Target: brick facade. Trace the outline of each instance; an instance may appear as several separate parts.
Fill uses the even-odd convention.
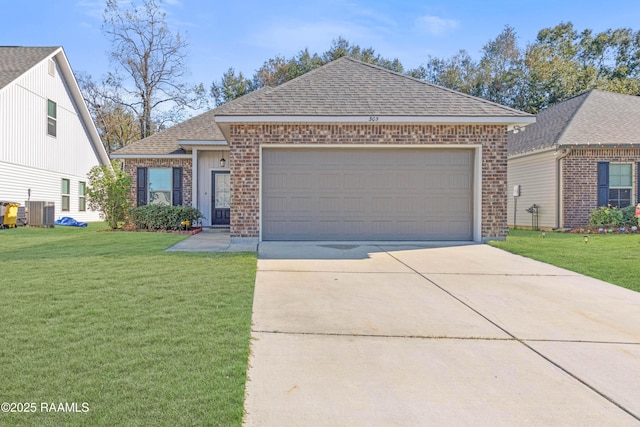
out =
[[[572,149],[570,154],[563,160],[562,171],[563,217],[563,227],[572,228],[587,226],[589,222],[589,215],[598,205],[597,162],[623,163],[633,163],[634,189],[632,193],[632,198],[637,204],[636,196],[638,192],[638,175],[637,164],[640,160],[640,148],[610,148],[594,149]]]
[[[259,236],[260,186],[260,147],[272,144],[303,144],[334,145],[355,144],[416,145],[459,145],[482,144],[482,238],[503,238],[507,232],[507,134],[505,125],[476,125],[364,124],[231,124],[230,131],[231,207],[231,237],[236,238],[255,238]]]
[[[192,159],[187,159],[158,158],[154,159],[124,159],[124,170],[131,176],[132,180],[130,194],[131,205],[136,207],[137,170],[138,167],[157,168],[164,168],[183,167],[183,205],[188,206],[192,206]]]

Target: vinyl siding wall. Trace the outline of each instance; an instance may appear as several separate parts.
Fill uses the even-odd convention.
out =
[[[27,189],[31,188],[31,200],[55,201],[56,205],[56,218],[61,217],[60,204],[61,178],[68,178],[71,182],[71,210],[63,215],[86,221],[100,220],[98,213],[89,211],[83,213],[77,212],[77,202],[78,181],[87,181],[86,177],[91,167],[100,164],[98,157],[94,151],[87,132],[80,118],[75,104],[56,64],[55,77],[49,74],[47,68],[48,61],[44,61],[0,91],[0,200],[10,200],[22,203],[27,199]],[[47,135],[47,99],[57,102],[57,138]]]
[[[79,202],[79,182],[88,183],[86,176],[80,176],[41,170],[18,165],[0,162],[0,200],[12,201],[24,205],[28,198],[28,190],[31,189],[30,201],[55,202],[55,218],[57,219],[63,216],[69,216],[80,221],[101,221],[99,212],[93,211],[89,208],[87,198],[86,211],[82,212],[78,210]],[[62,211],[62,178],[70,180],[70,211]]]
[[[551,228],[557,227],[557,169],[555,151],[548,151],[543,153],[529,155],[508,160],[507,180],[508,184],[508,223],[511,228],[514,224],[514,204],[513,189],[515,185],[520,185],[521,195],[518,199],[516,218],[518,227],[532,227],[532,215],[525,210],[535,204],[539,206],[538,227]]]

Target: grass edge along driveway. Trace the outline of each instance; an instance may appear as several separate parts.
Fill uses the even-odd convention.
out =
[[[249,349],[251,314],[256,268],[256,254],[167,253],[163,250],[187,236],[164,233],[103,232],[104,224],[91,224],[88,228],[57,227],[53,229],[20,228],[0,231],[1,286],[0,292],[0,402],[14,403],[15,412],[0,412],[0,425],[241,425],[244,390]]]
[[[501,249],[563,268],[621,286],[635,291],[640,292],[640,234],[589,234],[588,242],[585,243],[583,234],[578,234],[546,231],[544,238],[541,231],[521,230],[511,230],[505,241],[492,241],[491,245]]]

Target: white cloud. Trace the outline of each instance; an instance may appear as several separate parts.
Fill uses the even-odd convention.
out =
[[[439,36],[451,32],[459,27],[459,22],[455,20],[451,19],[447,19],[436,16],[426,15],[427,16],[422,16],[416,19],[415,27],[419,30],[434,35]]]
[[[106,5],[103,1],[87,0],[81,0],[76,3],[76,5],[82,12],[82,13],[91,18],[100,21],[102,20],[102,14]]]

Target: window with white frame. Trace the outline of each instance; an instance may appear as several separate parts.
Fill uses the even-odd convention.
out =
[[[48,104],[47,111],[47,134],[56,138],[57,134],[57,105],[54,101],[48,100],[47,103]]]
[[[86,183],[81,181],[79,182],[78,191],[78,199],[79,205],[78,210],[82,212],[87,210],[86,209]]]
[[[631,205],[632,201],[633,183],[633,164],[615,164],[611,163],[609,166],[609,199],[608,203],[612,206],[623,208]]]
[[[61,196],[61,201],[62,211],[69,211],[70,209],[70,180],[68,179],[64,179],[63,177],[62,181]]]

